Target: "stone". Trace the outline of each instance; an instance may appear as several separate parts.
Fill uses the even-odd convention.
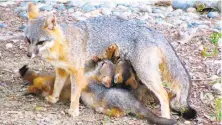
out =
[[[0,28],[4,28],[7,27],[7,24],[3,23],[0,23]]]
[[[187,12],[195,13],[196,12],[196,8],[191,7],[187,9]]]
[[[217,12],[210,12],[206,15],[210,18],[214,18],[219,17],[219,13]]]
[[[212,89],[216,91],[217,93],[222,94],[222,83],[218,82],[218,83],[213,84]]]
[[[162,13],[162,11],[161,10],[157,8],[153,8],[152,11],[152,13]]]
[[[172,7],[175,9],[180,9],[187,10],[187,8],[192,7],[194,7],[195,4],[195,0],[172,0]]]
[[[27,26],[23,25],[19,27],[19,30],[24,31],[24,30],[26,27]]]
[[[42,11],[50,11],[54,8],[50,5],[47,5],[43,6],[39,8],[41,12]]]
[[[62,4],[59,5],[55,8],[59,11],[62,11],[66,9],[66,7]]]
[[[19,13],[19,17],[26,18],[27,19],[28,18],[27,13],[26,11],[23,11]]]
[[[111,9],[107,8],[103,8],[101,13],[104,15],[108,15],[112,14]]]
[[[68,12],[71,13],[75,12],[74,8],[70,8],[69,7]]]
[[[92,11],[96,9],[95,7],[88,3],[87,3],[83,5],[82,8],[85,12],[87,12]]]
[[[8,43],[5,45],[7,50],[8,49],[9,49],[13,47],[13,44],[12,43]]]
[[[141,12],[147,12],[151,13],[152,11],[152,10],[151,6],[146,5],[142,5],[138,7]]]

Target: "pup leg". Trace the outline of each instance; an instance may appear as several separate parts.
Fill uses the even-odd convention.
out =
[[[65,70],[58,68],[56,70],[56,77],[53,91],[52,95],[46,97],[46,100],[51,103],[56,103],[59,99],[60,93],[66,80],[68,76],[68,74]]]

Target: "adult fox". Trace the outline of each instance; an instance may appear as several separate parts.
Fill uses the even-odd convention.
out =
[[[119,50],[120,58],[128,60],[131,64],[141,82],[143,83],[156,95],[160,102],[161,106],[161,111],[162,117],[170,118],[170,110],[169,103],[173,110],[183,113],[184,117],[189,118],[194,117],[196,113],[189,105],[188,100],[191,83],[190,78],[187,71],[179,59],[171,45],[164,37],[164,36],[152,29],[147,27],[138,25],[136,20],[125,21],[118,19],[115,17],[100,17],[78,22],[72,25],[65,25],[61,26],[57,23],[55,15],[40,16],[38,9],[34,4],[29,4],[28,9],[28,15],[29,17],[28,24],[25,31],[25,36],[29,44],[27,56],[29,57],[33,57],[38,54],[55,67],[56,73],[54,88],[52,95],[46,98],[49,102],[53,103],[57,102],[62,88],[69,75],[71,83],[74,87],[71,92],[71,101],[69,113],[70,115],[75,116],[79,115],[79,100],[81,92],[87,85],[87,80],[84,71],[84,64],[94,56],[102,54],[106,48],[113,44],[117,45]],[[176,97],[170,101],[167,93],[162,84],[161,79],[169,82]]]

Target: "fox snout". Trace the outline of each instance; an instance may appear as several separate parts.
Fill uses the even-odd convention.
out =
[[[38,56],[39,51],[40,50],[36,47],[32,45],[29,45],[27,55],[29,58],[34,58],[37,54]]]

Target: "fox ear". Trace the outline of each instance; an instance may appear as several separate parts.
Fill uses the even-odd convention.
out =
[[[28,6],[28,19],[37,19],[40,15],[38,7],[34,4],[32,3],[31,2]]]
[[[57,24],[56,21],[56,16],[52,14],[47,17],[46,18],[44,24],[44,28],[46,28],[50,30],[54,30]]]

